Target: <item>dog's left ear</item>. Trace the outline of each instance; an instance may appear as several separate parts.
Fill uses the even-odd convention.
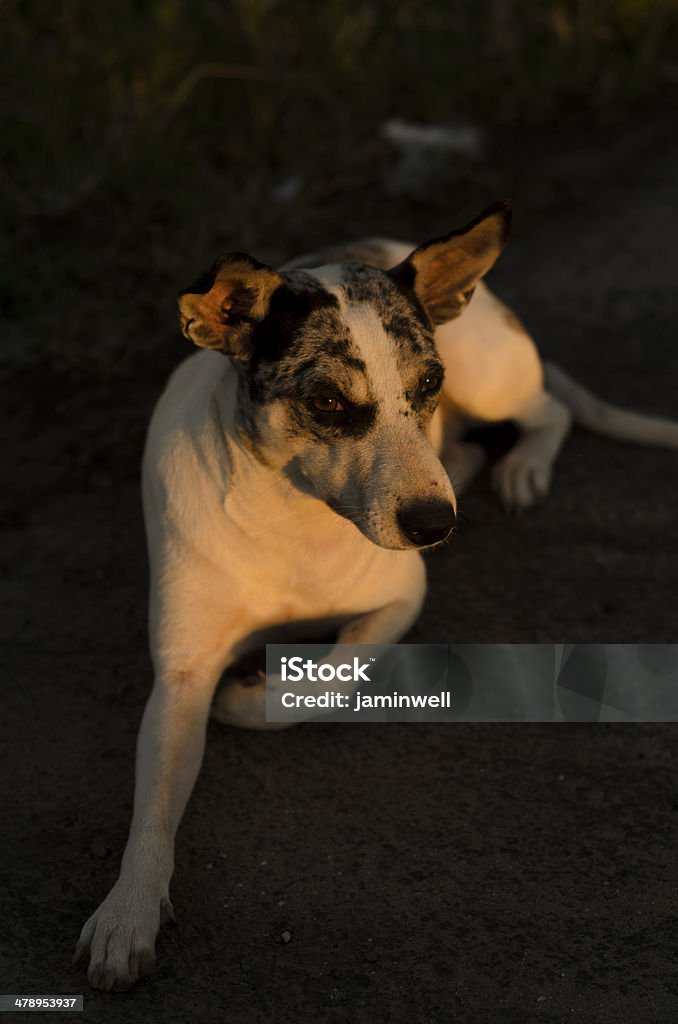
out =
[[[283,282],[282,277],[270,267],[243,253],[231,253],[218,258],[208,273],[178,295],[181,332],[198,346],[220,351],[238,362],[245,362],[251,354],[251,339],[253,327],[266,316],[273,293]]]
[[[478,282],[492,267],[508,240],[511,220],[511,206],[507,201],[501,201],[488,208],[464,228],[423,244],[413,251],[405,261],[387,272],[397,283],[413,289],[432,324],[436,326],[458,317],[468,303]]]

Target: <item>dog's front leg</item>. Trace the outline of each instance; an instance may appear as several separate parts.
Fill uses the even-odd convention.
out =
[[[352,644],[390,644],[398,642],[411,627],[419,616],[425,593],[425,586],[410,595],[385,606],[357,617],[346,623],[338,632],[337,645],[326,659],[331,663],[334,657],[341,662],[345,660],[345,655],[339,650],[339,645]]]
[[[172,623],[172,631],[185,639],[173,642],[170,654],[158,659],[156,680],[144,712],[137,745],[136,776],[133,819],[118,878],[109,895],[85,924],[76,947],[75,961],[90,950],[89,981],[95,988],[124,990],[153,968],[155,940],[161,922],[174,917],[169,897],[169,884],[173,869],[175,834],[198,773],[203,754],[206,724],[212,697],[222,671],[230,657],[236,637],[225,636],[226,630],[205,632],[206,606],[196,599],[195,604],[203,617],[202,622]],[[227,617],[216,616],[217,621],[228,621]]]
[[[543,391],[521,409],[516,410],[512,417],[521,431],[521,437],[511,450],[496,463],[492,472],[493,484],[507,510],[518,512],[533,505],[548,492],[553,464],[570,429],[572,418],[568,409],[548,392]]]

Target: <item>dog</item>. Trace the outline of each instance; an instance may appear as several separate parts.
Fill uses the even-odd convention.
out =
[[[520,439],[492,468],[493,483],[507,509],[526,510],[547,493],[554,462],[573,421],[611,437],[678,448],[678,424],[613,408],[588,393],[557,367],[542,365],[534,344],[512,312],[481,282],[504,248],[509,233],[510,206],[500,201],[463,228],[419,246],[373,239],[302,257],[277,271],[240,252],[220,257],[208,273],[178,296],[182,333],[201,349],[176,369],[153,414],[143,459],[143,500],[150,561],[150,639],[155,679],[139,732],[133,819],[118,881],[81,931],[74,960],[90,951],[89,981],[95,988],[123,990],[152,969],[158,927],[174,915],[169,897],[175,834],[201,765],[208,715],[238,726],[265,728],[264,681],[221,678],[241,655],[267,641],[334,634],[338,643],[397,643],[418,617],[427,587],[421,550],[443,543],[454,527],[457,497],[484,465],[484,449],[463,439],[470,424],[514,420]]]

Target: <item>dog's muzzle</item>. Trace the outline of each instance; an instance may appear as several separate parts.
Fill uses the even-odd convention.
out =
[[[427,547],[443,541],[451,532],[455,519],[455,508],[450,502],[439,499],[425,499],[416,501],[401,508],[397,514],[397,521],[402,534],[409,542],[418,547]]]

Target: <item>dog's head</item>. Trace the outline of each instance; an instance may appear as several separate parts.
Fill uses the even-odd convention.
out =
[[[492,266],[507,240],[510,217],[509,205],[500,202],[463,229],[419,246],[400,264],[387,271],[358,263],[332,264],[309,270],[277,271],[239,252],[218,258],[208,274],[178,296],[182,332],[197,345],[223,352],[240,371],[237,420],[240,435],[257,457],[286,475],[294,486],[311,493],[352,522],[376,545],[393,549],[430,546],[446,538],[453,525],[456,504],[451,484],[428,439],[428,425],[439,401],[444,371],[434,343],[434,327],[461,315],[478,281]]]

